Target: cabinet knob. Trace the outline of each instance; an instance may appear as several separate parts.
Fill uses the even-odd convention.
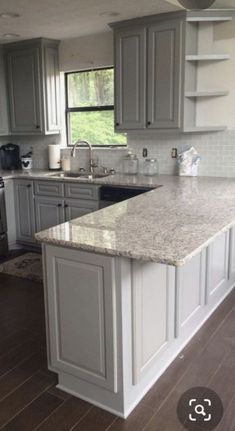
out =
[[[31,184],[29,184],[28,183],[27,188],[31,188]]]
[[[116,126],[120,126],[120,123],[118,122],[116,122]]]
[[[62,207],[62,204],[60,203],[56,206],[61,207]]]
[[[36,129],[40,129],[40,125],[36,125]]]
[[[148,121],[147,124],[150,125],[151,125],[151,121]]]
[[[64,208],[68,208],[69,206],[70,205],[66,204],[65,203]]]

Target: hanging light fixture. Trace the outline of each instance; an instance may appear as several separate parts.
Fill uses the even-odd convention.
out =
[[[179,3],[185,8],[191,10],[197,10],[206,9],[210,7],[216,1],[214,0],[178,0]]]

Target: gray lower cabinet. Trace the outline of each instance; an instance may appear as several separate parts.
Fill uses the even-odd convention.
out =
[[[100,186],[88,184],[81,184],[69,182],[39,180],[34,182],[35,204],[36,228],[37,232],[44,230],[62,223],[82,216],[99,209],[99,190]]]
[[[35,218],[34,205],[33,182],[31,181],[25,180],[15,180],[15,199],[16,221],[16,239],[21,242],[28,243],[34,243],[35,241],[34,237],[35,229]]]
[[[15,206],[16,228],[16,241],[24,243],[35,243],[34,234],[38,232],[82,216],[99,209],[99,186],[93,185],[67,183],[52,181],[45,181],[41,180],[35,181],[20,179],[14,181]],[[83,199],[65,197],[71,194],[83,196]],[[94,199],[89,198],[94,197]]]
[[[65,221],[64,212],[64,205],[63,200],[59,198],[44,197],[35,196],[35,203],[36,225],[36,231],[38,232],[44,230],[62,223]]]
[[[66,199],[65,204],[65,217],[66,221],[68,221],[82,216],[99,209],[99,206],[98,201],[94,201],[86,199],[82,200],[83,199],[75,200],[70,200]]]
[[[10,109],[10,126],[12,134],[40,134],[59,133],[60,129],[59,108],[60,110],[59,97],[59,80],[58,57],[58,41],[46,39],[35,39],[22,42],[7,44],[5,48],[8,82],[8,89]]]

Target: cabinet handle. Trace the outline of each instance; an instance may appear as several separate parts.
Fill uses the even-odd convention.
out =
[[[56,206],[61,207],[62,207],[62,204],[60,203]]]
[[[69,206],[70,205],[66,204],[65,203],[64,208],[68,208]]]

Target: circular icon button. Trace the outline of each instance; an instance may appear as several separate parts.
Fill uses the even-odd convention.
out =
[[[205,429],[209,431],[214,429],[218,424],[221,420],[223,415],[223,405],[221,400],[219,396],[214,391],[209,388],[203,387],[195,387],[190,389],[183,393],[179,400],[177,407],[177,414],[179,419],[181,423],[187,430],[191,431],[195,431],[199,429]]]

